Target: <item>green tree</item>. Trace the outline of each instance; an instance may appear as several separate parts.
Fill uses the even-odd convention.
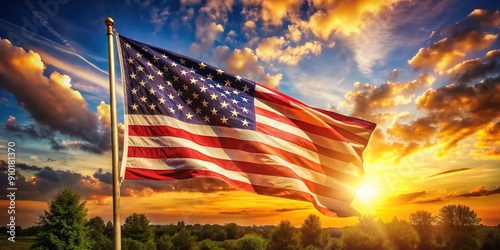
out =
[[[157,242],[156,240],[157,249],[160,250],[175,250],[175,247],[171,240],[171,237],[167,234],[165,234],[158,238]]]
[[[300,240],[297,233],[295,229],[289,220],[285,220],[280,222],[278,226],[272,231],[270,240],[268,248],[270,250],[296,250],[300,249]]]
[[[265,250],[267,245],[267,241],[261,236],[256,234],[247,234],[241,238],[237,241],[236,250]]]
[[[224,227],[225,230],[227,235],[227,239],[238,239],[240,236],[240,231],[238,225],[234,223],[228,223],[230,224],[226,224]]]
[[[446,205],[440,209],[438,217],[439,219],[439,223],[444,231],[446,239],[446,247],[450,249],[478,249],[480,243],[476,238],[477,228],[480,224],[481,219],[477,217],[477,214],[470,207],[463,205]]]
[[[156,249],[156,245],[155,244],[152,240],[145,242],[143,242],[129,238],[123,238],[122,241],[122,250],[147,250]]]
[[[100,217],[92,217],[86,224],[90,231],[90,236],[93,241],[92,248],[94,250],[106,250],[112,248],[112,240],[106,237],[104,233],[105,233],[105,227],[106,227],[102,218]]]
[[[191,231],[183,227],[179,232],[175,233],[170,239],[173,244],[176,247],[173,249],[182,250],[189,250],[194,248],[197,238],[196,236],[191,235]]]
[[[385,225],[388,239],[392,244],[395,249],[404,250],[412,250],[417,249],[419,241],[419,237],[416,231],[408,222],[394,218],[393,221]]]
[[[112,239],[113,239],[114,230],[113,225],[111,221],[108,221],[106,224],[104,231],[104,234],[107,238]]]
[[[300,230],[301,234],[301,240],[302,246],[306,247],[310,245],[320,249],[324,249],[328,242],[328,235],[322,230],[320,218],[317,215],[311,214],[304,220]]]
[[[224,250],[224,249],[218,246],[217,243],[209,239],[206,239],[202,241],[198,244],[198,246],[197,250]]]
[[[487,234],[482,245],[482,250],[496,250],[500,249],[500,230],[496,228],[492,228],[490,229],[489,229]]]
[[[345,250],[375,250],[384,249],[384,245],[386,245],[385,238],[385,232],[382,223],[373,216],[361,216],[359,220],[358,224],[352,227],[346,228],[342,234],[341,239]]]
[[[123,237],[128,238],[142,242],[152,241],[154,238],[154,232],[152,228],[149,224],[150,224],[150,220],[148,219],[146,215],[142,214],[133,213],[133,214],[127,217],[124,224],[123,229]]]
[[[433,248],[435,244],[433,239],[434,229],[433,224],[436,219],[430,212],[423,210],[418,210],[418,211],[411,213],[409,217],[409,223],[413,225],[419,236],[420,241],[419,244],[418,249],[425,250]]]
[[[48,203],[49,211],[45,210],[43,214],[39,216],[39,225],[41,229],[31,249],[71,250],[75,249],[90,249],[92,242],[89,236],[89,230],[85,225],[87,212],[86,203],[80,201],[81,197],[79,193],[71,189],[62,189],[55,197],[52,201]]]

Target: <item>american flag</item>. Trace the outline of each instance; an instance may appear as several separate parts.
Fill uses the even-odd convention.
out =
[[[118,36],[124,88],[126,133],[122,170],[124,179],[161,180],[174,180],[198,177],[208,177],[220,179],[240,189],[259,194],[301,200],[310,202],[324,215],[350,216],[356,214],[350,204],[363,179],[364,172],[362,154],[376,125],[370,122],[311,107],[281,93],[250,80],[188,57],[121,36]]]

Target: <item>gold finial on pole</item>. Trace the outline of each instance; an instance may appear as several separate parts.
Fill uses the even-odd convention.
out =
[[[114,25],[114,21],[111,17],[107,17],[104,22],[106,24],[107,28],[107,35],[113,35],[112,26]]]
[[[110,99],[111,130],[112,134],[111,137],[112,151],[112,173],[113,179],[112,183],[113,189],[113,220],[114,234],[113,240],[114,250],[121,250],[121,232],[120,209],[120,196],[119,177],[120,173],[118,165],[119,160],[118,155],[118,136],[117,125],[116,102],[115,76],[114,53],[113,38],[114,34],[112,29],[114,22],[110,17],[107,17],[104,22],[107,26],[108,48],[109,71]]]

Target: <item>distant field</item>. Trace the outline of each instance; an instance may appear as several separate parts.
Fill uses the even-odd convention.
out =
[[[15,242],[8,241],[5,235],[0,238],[0,250],[29,250],[29,249],[34,242],[35,240],[35,236],[18,236],[15,238]]]

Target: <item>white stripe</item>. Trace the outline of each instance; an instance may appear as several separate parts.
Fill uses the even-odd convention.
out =
[[[269,154],[247,152],[242,150],[229,149],[225,149],[203,146],[187,139],[176,137],[167,136],[161,137],[146,137],[130,136],[129,146],[133,146],[146,148],[150,147],[157,148],[164,148],[173,147],[188,148],[199,152],[209,157],[223,160],[247,162],[255,164],[268,165],[276,165],[286,167],[300,177],[321,185],[328,186],[338,190],[352,191],[349,184],[346,184],[347,180],[340,180],[298,165],[293,164],[275,155]],[[361,179],[362,175],[351,175],[353,177]],[[346,166],[346,163],[341,164]]]
[[[268,176],[257,174],[252,174],[227,170],[213,163],[197,159],[142,159],[136,161],[137,158],[129,157],[128,166],[133,168],[152,169],[148,167],[143,167],[144,162],[149,166],[169,166],[162,169],[174,169],[178,170],[189,169],[198,169],[211,171],[222,175],[230,179],[241,182],[265,187],[286,189],[292,191],[298,191],[310,194],[317,202],[321,206],[338,210],[345,211],[349,209],[350,203],[346,202],[321,195],[311,192],[303,182],[296,179],[284,177]],[[139,163],[142,165],[135,165]]]
[[[227,138],[251,140],[252,141],[265,144],[270,146],[284,149],[295,153],[312,161],[334,170],[347,173],[352,174],[357,176],[363,172],[361,158],[357,162],[347,163],[324,155],[320,155],[308,149],[274,136],[251,130],[201,125],[187,123],[171,117],[165,116],[128,115],[126,115],[126,119],[130,125],[155,126],[169,126],[187,131],[193,134],[204,136],[220,137],[222,135]],[[338,144],[342,142],[332,140],[314,135],[315,139],[317,139],[320,145],[338,152],[343,152],[336,149],[346,148],[346,152],[354,157],[358,157],[356,153],[349,153],[349,145],[346,143]]]

